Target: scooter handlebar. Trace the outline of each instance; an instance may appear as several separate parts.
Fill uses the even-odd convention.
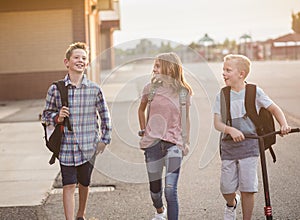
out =
[[[245,135],[245,138],[256,139],[258,139],[262,137],[264,138],[265,137],[273,135],[281,134],[281,132],[279,129],[278,131],[274,131],[263,135],[257,136],[259,135]],[[288,133],[293,133],[300,132],[300,128],[292,128],[290,132]],[[223,140],[232,140],[232,139],[228,134],[226,138],[223,138]]]
[[[279,131],[270,132],[270,133],[262,135],[264,137],[269,136],[275,134],[281,134],[281,133],[280,129]],[[290,132],[288,133],[293,133],[300,132],[300,128],[292,128]]]
[[[295,128],[291,129],[292,130],[288,133],[300,132],[300,128]]]

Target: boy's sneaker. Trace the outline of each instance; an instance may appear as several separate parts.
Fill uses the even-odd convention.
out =
[[[155,216],[152,220],[166,220],[167,218],[167,210],[165,206],[163,207],[164,209],[163,213],[157,213],[156,211]]]
[[[236,220],[236,208],[240,202],[240,197],[237,193],[235,199],[236,203],[234,207],[228,207],[227,204],[226,204],[224,212],[224,220]]]

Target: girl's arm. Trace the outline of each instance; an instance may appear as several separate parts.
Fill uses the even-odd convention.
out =
[[[141,130],[145,130],[146,126],[146,120],[145,111],[147,106],[147,102],[141,102],[139,107],[138,110],[138,115],[140,128]]]
[[[267,108],[267,110],[268,110],[273,114],[277,121],[280,125],[281,134],[284,135],[289,133],[291,129],[287,122],[287,121],[283,112],[279,106],[274,103]]]

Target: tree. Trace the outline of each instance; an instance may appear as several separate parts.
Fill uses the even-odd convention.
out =
[[[223,49],[225,49],[229,50],[229,52],[235,51],[237,48],[237,44],[235,40],[230,40],[227,38],[226,38],[223,43]]]
[[[136,50],[137,54],[144,54],[149,52],[149,49],[150,51],[153,45],[151,41],[147,39],[141,39],[139,43],[139,44],[136,45]]]
[[[292,13],[292,30],[297,33],[300,33],[300,12],[296,13]]]
[[[170,42],[166,42],[168,43],[166,44],[163,42],[162,41],[159,49],[160,54],[161,53],[163,53],[172,51],[172,46],[171,48]]]

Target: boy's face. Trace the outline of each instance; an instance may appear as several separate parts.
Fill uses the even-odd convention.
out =
[[[69,60],[65,58],[64,62],[66,66],[69,70],[69,72],[82,73],[86,68],[88,64],[88,59],[86,51],[82,49],[77,49],[73,50]]]
[[[239,83],[244,82],[244,71],[240,71],[238,68],[236,63],[232,60],[228,60],[223,63],[223,74],[224,81],[227,87],[228,86],[235,87],[235,86],[241,84]]]

